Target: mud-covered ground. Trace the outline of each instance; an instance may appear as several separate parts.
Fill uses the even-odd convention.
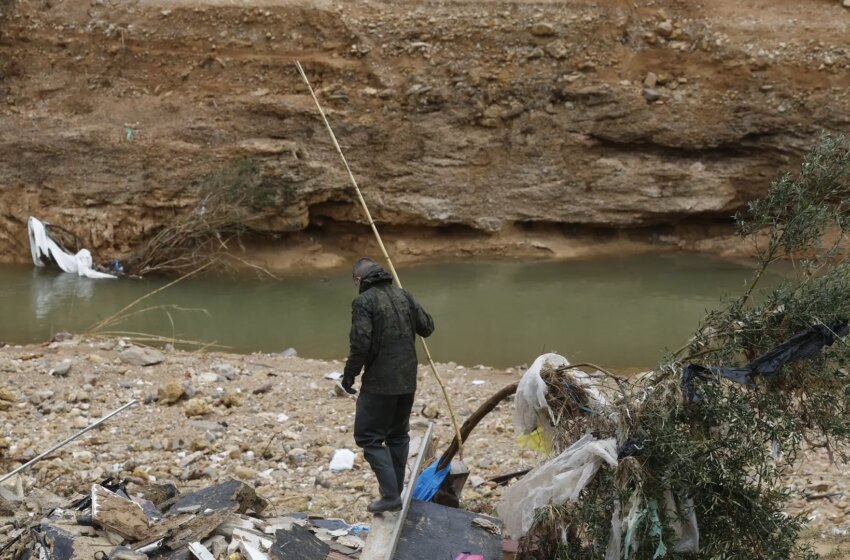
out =
[[[133,357],[119,357],[127,344],[121,340],[73,338],[51,344],[0,347],[0,471],[7,471],[131,399],[138,399],[141,403],[37,464],[24,478],[25,486],[45,489],[65,497],[111,475],[137,481],[174,481],[180,489],[198,488],[233,476],[253,484],[271,503],[276,514],[305,510],[315,515],[339,517],[352,521],[369,521],[364,507],[378,492],[372,475],[359,453],[353,470],[334,474],[328,468],[335,449],[355,449],[352,437],[354,399],[336,394],[333,382],[323,376],[341,369],[342,363],[271,354],[240,355],[211,352],[164,351],[160,364],[148,366],[132,365]],[[850,526],[850,483],[847,466],[832,466],[823,452],[805,452],[787,480],[795,495],[788,512],[807,514],[811,522],[806,534],[824,552],[846,548]],[[465,460],[472,474],[464,494],[464,508],[492,513],[503,490],[488,484],[485,479],[537,465],[541,456],[517,447],[511,422],[512,402],[505,403],[484,419],[465,446]],[[469,368],[444,363],[439,367],[461,421],[494,392],[519,378],[522,371],[500,371],[482,366]],[[436,414],[437,454],[444,449],[453,434],[438,387],[427,368],[422,368],[412,423],[414,440],[429,418]]]

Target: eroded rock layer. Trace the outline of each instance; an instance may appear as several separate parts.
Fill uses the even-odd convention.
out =
[[[837,2],[719,0],[702,4],[664,0],[649,7],[622,1],[343,2],[264,0],[240,3],[217,0],[139,0],[134,2],[37,0],[3,1],[0,28],[0,260],[26,261],[26,217],[34,215],[73,230],[102,258],[131,253],[163,225],[204,207],[199,195],[214,174],[248,160],[256,165],[275,217],[254,225],[279,239],[262,245],[265,252],[298,237],[317,236],[329,244],[364,224],[345,173],[292,62],[299,58],[316,88],[377,221],[414,239],[430,231],[462,234],[452,251],[477,241],[495,252],[518,232],[548,228],[567,238],[571,229],[618,230],[722,221],[763,190],[779,168],[793,168],[820,129],[850,130],[850,11]]]

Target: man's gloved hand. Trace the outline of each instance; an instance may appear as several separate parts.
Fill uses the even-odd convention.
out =
[[[342,377],[341,384],[342,388],[349,394],[353,395],[357,393],[357,392],[353,387],[355,380],[354,376],[345,375]]]

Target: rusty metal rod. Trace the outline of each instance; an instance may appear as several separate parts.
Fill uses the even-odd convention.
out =
[[[107,420],[120,413],[134,404],[138,404],[138,400],[134,399],[101,419],[59,443],[35,457],[33,459],[0,478],[0,484],[13,476],[27,469],[40,460],[69,443],[75,440],[87,432],[98,426]]]

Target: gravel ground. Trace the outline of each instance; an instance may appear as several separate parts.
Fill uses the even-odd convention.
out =
[[[36,487],[66,497],[112,475],[135,481],[174,481],[181,490],[200,488],[234,476],[250,483],[272,503],[272,514],[305,511],[314,515],[368,522],[365,506],[377,495],[377,484],[359,452],[352,470],[332,474],[328,468],[334,450],[346,448],[357,451],[352,438],[354,398],[336,395],[333,382],[323,376],[342,369],[342,363],[271,354],[240,355],[209,352],[151,351],[133,347],[123,340],[71,338],[46,345],[0,347],[0,471],[5,472],[133,398],[143,402],[37,464],[24,478],[24,488]],[[804,452],[789,473],[788,482],[794,494],[788,513],[805,513],[810,521],[806,535],[824,552],[841,559],[850,529],[850,482],[847,465],[831,465],[827,454],[819,449]],[[472,434],[463,454],[473,476],[464,493],[464,508],[493,514],[503,489],[482,481],[497,475],[536,465],[542,457],[516,446],[511,420],[512,405],[505,403],[488,416]],[[461,421],[494,392],[519,378],[521,371],[502,371],[482,366],[467,369],[450,363],[438,365]],[[436,424],[437,454],[444,450],[453,434],[438,387],[427,368],[422,367],[412,423],[415,438],[432,416]],[[136,364],[161,359],[160,363],[144,367]]]

